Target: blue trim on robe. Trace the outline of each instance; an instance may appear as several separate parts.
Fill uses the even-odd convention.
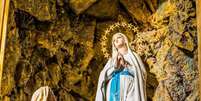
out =
[[[111,83],[110,92],[110,97],[109,101],[120,101],[120,75],[128,75],[134,77],[128,70],[129,69],[126,69],[122,70],[118,70],[112,73],[112,78],[111,81],[112,79]]]

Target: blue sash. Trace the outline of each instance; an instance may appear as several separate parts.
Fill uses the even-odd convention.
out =
[[[134,76],[126,69],[122,70],[118,70],[112,73],[112,80],[111,78],[112,82],[111,80],[110,94],[110,101],[120,101],[120,75],[125,75]]]

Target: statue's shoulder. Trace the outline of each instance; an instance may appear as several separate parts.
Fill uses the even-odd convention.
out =
[[[112,57],[110,57],[109,56],[108,61],[111,61],[112,59]]]
[[[112,58],[108,58],[108,60],[101,72],[101,74],[105,73],[105,72],[110,66],[112,62]]]
[[[109,59],[108,57],[108,60],[106,64],[106,65],[113,64],[114,60],[111,56]]]
[[[135,55],[139,55],[134,51],[132,49],[132,53]]]
[[[138,58],[140,58],[140,55],[134,51],[132,51],[133,55],[134,55]]]
[[[107,63],[111,62],[112,60],[111,56],[110,59],[109,57]]]

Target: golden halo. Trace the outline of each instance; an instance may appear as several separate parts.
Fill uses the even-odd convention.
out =
[[[131,24],[124,22],[118,22],[116,23],[115,23],[109,26],[104,32],[102,36],[100,42],[101,40],[101,50],[105,58],[108,58],[112,55],[110,54],[109,53],[108,46],[112,46],[108,40],[109,40],[109,35],[111,36],[116,33],[119,32],[120,32],[124,31],[119,29],[123,29],[127,31],[128,32],[123,33],[128,37],[128,39],[130,43],[132,39],[133,41],[133,37],[135,33],[138,33],[138,28]],[[133,35],[131,36],[127,35],[127,33],[130,33],[130,35]],[[129,29],[129,32],[128,31]]]

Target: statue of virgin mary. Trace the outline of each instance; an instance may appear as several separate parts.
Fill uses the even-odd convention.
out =
[[[127,37],[123,34],[121,33],[117,33],[113,35],[112,40],[112,56],[108,61],[103,69],[100,74],[98,84],[95,101],[145,101],[147,100],[146,95],[146,71],[143,63],[139,55],[134,52],[130,49]]]

